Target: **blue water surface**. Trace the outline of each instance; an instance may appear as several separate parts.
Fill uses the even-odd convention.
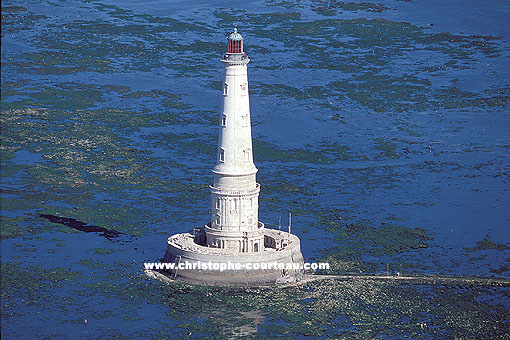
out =
[[[2,1],[2,262],[19,272],[37,273],[29,288],[3,289],[2,334],[8,338],[170,338],[207,336],[189,332],[189,322],[205,323],[208,316],[192,314],[169,318],[166,305],[125,293],[133,281],[157,291],[158,284],[143,277],[142,264],[163,257],[167,236],[206,224],[210,218],[208,186],[215,157],[223,71],[220,60],[228,33],[235,24],[245,38],[245,48],[252,62],[248,65],[255,159],[261,186],[259,218],[269,227],[278,228],[279,218],[286,229],[288,212],[293,212],[292,230],[301,238],[304,257],[313,261],[356,244],[355,260],[373,264],[368,274],[384,272],[388,265],[415,273],[510,278],[509,112],[510,36],[507,22],[510,6],[506,1],[406,1],[384,0],[377,3],[324,1],[115,1],[19,1]],[[387,224],[426,230],[427,247],[374,255],[368,246],[338,236],[345,226],[358,224],[377,229]],[[41,214],[62,216],[123,233],[112,240],[49,222]],[[260,338],[276,335],[263,327],[283,322],[274,314],[258,325]],[[495,299],[508,310],[508,297],[498,295]],[[60,276],[55,268],[70,268],[74,273]],[[360,329],[349,323],[343,330],[354,333]],[[333,323],[344,324],[347,317],[338,315]]]

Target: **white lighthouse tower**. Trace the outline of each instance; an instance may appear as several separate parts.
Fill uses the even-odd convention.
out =
[[[171,271],[172,277],[194,282],[200,282],[210,284],[254,284],[280,281],[284,275],[300,273],[302,269],[294,268],[289,270],[288,265],[303,265],[303,260],[298,237],[287,232],[265,228],[263,223],[258,220],[258,200],[260,187],[256,180],[257,169],[253,161],[247,70],[249,61],[243,47],[243,37],[235,29],[228,37],[227,51],[222,58],[225,70],[222,94],[223,106],[220,115],[220,127],[216,163],[212,170],[215,179],[210,187],[211,195],[211,221],[203,227],[169,237],[166,253],[164,258],[166,262],[173,262],[175,266]]]
[[[228,38],[228,48],[222,60],[225,66],[225,75],[223,85],[223,108],[220,118],[220,127],[217,157],[217,163],[213,169],[214,177],[214,182],[211,188],[211,223],[205,227],[207,246],[233,250],[244,253],[262,251],[264,238],[263,231],[264,225],[258,221],[258,198],[260,187],[256,180],[257,169],[253,162],[249,99],[247,72],[247,65],[249,61],[243,49],[243,38],[235,28]]]

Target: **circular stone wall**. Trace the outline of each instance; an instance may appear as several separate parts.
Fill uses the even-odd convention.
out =
[[[301,253],[299,238],[294,235],[265,228],[264,233],[268,238],[278,238],[282,246],[278,249],[264,247],[262,251],[254,253],[241,253],[223,249],[201,246],[194,242],[193,235],[186,233],[174,235],[169,238],[164,262],[173,263],[184,268],[168,270],[168,274],[173,278],[190,282],[219,285],[249,285],[275,282],[282,279],[284,275],[290,278],[301,274],[304,261]],[[257,266],[261,269],[247,269]],[[224,270],[216,270],[222,266]],[[293,265],[294,269],[288,267]],[[281,268],[287,266],[286,270]],[[296,270],[296,266],[301,267]]]

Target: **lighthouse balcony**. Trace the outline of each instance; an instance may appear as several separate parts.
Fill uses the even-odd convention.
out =
[[[216,194],[220,194],[223,196],[240,196],[257,194],[260,190],[260,184],[258,183],[257,182],[254,189],[242,190],[231,190],[220,188],[214,187],[214,184],[210,185],[211,193]]]
[[[246,56],[246,53],[226,53],[221,60],[223,63],[234,64],[245,64],[249,63],[250,59]]]

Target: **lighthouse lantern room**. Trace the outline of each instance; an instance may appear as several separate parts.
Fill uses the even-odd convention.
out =
[[[228,40],[228,46],[227,53],[243,54],[243,37],[237,32],[237,28],[234,28],[234,32],[229,35]]]

